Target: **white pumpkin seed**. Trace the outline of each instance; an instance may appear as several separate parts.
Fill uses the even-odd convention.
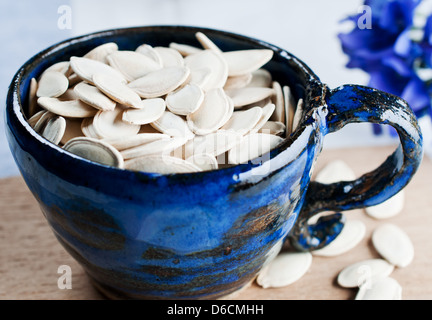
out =
[[[285,86],[282,88],[284,100],[285,120],[285,125],[287,129],[286,134],[287,138],[293,131],[293,120],[294,120],[296,104],[290,88],[291,87]]]
[[[202,135],[211,133],[222,127],[226,123],[233,113],[230,107],[230,103],[225,93],[222,88],[218,88],[210,90],[206,93],[203,101],[199,109],[187,116],[187,121],[190,128],[195,134]]]
[[[355,180],[356,176],[352,169],[342,160],[335,160],[327,164],[324,168],[320,170],[315,179],[315,181],[325,184],[329,184],[342,181],[351,181]]]
[[[241,141],[242,136],[233,131],[229,131],[219,130],[217,132],[202,136],[196,136],[191,140],[186,143],[185,148],[185,157],[187,158],[193,155],[198,154],[209,154],[214,156],[218,156],[224,153],[232,148],[236,145]]]
[[[71,72],[70,67],[70,62],[68,61],[62,61],[57,63],[56,63],[45,69],[42,75],[45,73],[54,71],[55,72],[59,72],[63,74],[67,77],[69,76]]]
[[[136,171],[140,171],[153,173],[166,174],[180,173],[197,172],[201,171],[201,169],[195,165],[187,161],[180,159],[176,157],[156,155],[148,155],[150,156],[145,156],[126,161],[125,164],[126,169]]]
[[[124,111],[121,107],[117,106],[113,111],[102,111],[97,112],[93,119],[93,127],[97,134],[101,138],[112,138],[117,137],[117,138],[134,135],[138,133],[140,129],[140,125],[137,125],[125,122],[122,119],[123,111]]]
[[[115,107],[117,103],[109,98],[104,94],[96,87],[88,84],[84,82],[80,82],[75,86],[73,90],[78,98],[79,99],[89,105],[99,110],[114,110]]]
[[[394,265],[401,268],[408,266],[412,261],[414,257],[414,247],[408,235],[399,227],[393,224],[386,223],[380,226],[375,229],[372,235],[372,242],[375,248],[380,255],[389,262]]]
[[[340,255],[350,250],[360,243],[360,241],[364,238],[366,230],[365,224],[361,221],[357,220],[347,220],[339,235],[329,244],[323,248],[313,251],[312,254],[318,256],[325,256],[330,257]]]
[[[117,70],[129,81],[133,81],[144,76],[149,73],[157,70],[161,69],[160,63],[145,55],[137,52],[131,51],[116,51],[108,56],[107,58],[109,65]]]
[[[59,144],[65,132],[66,126],[66,119],[60,116],[57,116],[50,119],[46,122],[46,124],[41,133],[41,135],[49,141],[55,144]]]
[[[250,160],[255,159],[267,153],[274,148],[284,140],[277,136],[268,134],[258,133],[246,135],[241,142],[231,149],[228,153],[228,162],[231,164],[237,164],[246,163]]]
[[[183,57],[202,51],[202,49],[192,46],[184,44],[174,43],[176,42],[171,42],[169,45],[169,47],[178,51]]]
[[[262,115],[260,119],[251,131],[251,133],[257,133],[267,122],[271,117],[275,110],[275,105],[271,103],[262,108]]]
[[[251,81],[252,79],[252,73],[242,74],[244,75],[234,76],[229,76],[224,86],[224,90],[231,89],[245,88]]]
[[[228,68],[228,76],[236,76],[241,75],[255,71],[259,69],[273,58],[273,51],[269,49],[251,49],[249,50],[240,50],[221,53],[223,58],[227,62]]]
[[[108,64],[108,60],[107,59],[108,55],[109,55],[117,51],[118,51],[118,46],[117,44],[113,42],[109,42],[98,46],[93,49],[83,56],[85,58],[99,61],[103,63]]]
[[[283,91],[281,86],[278,81],[274,81],[272,84],[272,88],[274,89],[274,96],[272,97],[276,108],[274,113],[271,118],[271,120],[276,121],[278,121],[286,124],[286,119],[285,121],[286,113],[284,100]]]
[[[140,104],[140,109],[128,109],[123,112],[122,120],[129,123],[140,125],[147,124],[155,121],[162,117],[164,113],[166,107],[165,100],[158,98],[154,98],[152,99],[147,99],[143,100]]]
[[[51,119],[57,116],[53,113],[51,112],[43,110],[46,112],[39,114],[38,115],[38,120],[34,119],[31,121],[35,123],[34,124],[33,128],[36,132],[41,133],[47,122]]]
[[[136,108],[140,108],[141,101],[140,97],[134,90],[130,89],[127,85],[123,83],[117,78],[109,75],[103,74],[93,74],[93,82],[98,89],[110,98],[115,101],[121,104],[131,107]]]
[[[272,87],[272,82],[273,82],[271,73],[268,70],[261,68],[252,72],[251,73],[252,77],[251,82],[246,86],[251,87],[265,87],[267,88]]]
[[[34,78],[32,78],[30,82],[28,100],[29,98],[28,109],[28,116],[31,117],[37,113],[38,111],[37,98],[36,91],[37,93],[38,84],[36,79]]]
[[[227,95],[232,99],[234,103],[234,107],[237,109],[247,105],[256,103],[274,94],[274,89],[270,88],[263,88],[259,87],[255,88],[249,87],[245,87],[247,88],[229,89],[225,90]]]
[[[253,129],[260,120],[263,114],[263,109],[259,107],[255,107],[244,111],[239,111],[233,112],[232,116],[228,121],[220,130],[232,130],[241,135],[245,135],[246,134]]]
[[[385,219],[396,216],[398,214],[403,210],[404,205],[405,193],[403,189],[396,194],[392,197],[385,201],[380,204],[373,206],[365,208],[366,213],[370,216],[376,219]]]
[[[292,125],[292,132],[294,132],[297,128],[301,120],[301,118],[303,114],[304,103],[303,99],[299,99],[295,113],[293,118]]]
[[[280,136],[282,136],[285,131],[286,127],[284,123],[272,121],[267,121],[261,128],[258,132],[259,133],[265,133],[272,134]]]
[[[202,86],[203,91],[208,91],[215,88],[223,88],[226,82],[228,75],[228,67],[224,59],[220,55],[216,53],[212,50],[202,50],[204,51],[187,56],[184,60],[186,66],[193,72],[197,70],[201,70],[204,68],[210,68],[211,70],[209,78]]]
[[[176,138],[162,139],[158,140],[147,143],[130,148],[122,150],[121,153],[124,159],[132,159],[150,155],[160,155],[167,156],[174,150],[185,144],[187,140],[182,137],[174,137]]]
[[[183,118],[170,112],[165,111],[157,120],[151,123],[151,127],[152,126],[161,132],[170,136],[175,137],[183,137],[190,141],[194,136],[193,132],[191,131],[186,122]]]
[[[168,109],[173,113],[179,115],[187,115],[196,111],[201,105],[204,99],[204,93],[202,89],[198,86],[194,84],[188,84],[183,87],[175,91],[169,93],[166,98],[166,104]]]
[[[352,264],[346,267],[338,274],[337,281],[341,287],[350,288],[360,287],[362,284],[366,283],[369,285],[381,278],[387,277],[394,271],[394,266],[390,264],[385,260],[381,259],[369,259]]]
[[[62,73],[54,71],[44,72],[39,81],[37,91],[36,93],[37,97],[58,97],[65,93],[69,86],[69,82],[67,77]]]
[[[77,100],[66,101],[62,101],[57,98],[44,97],[40,97],[37,101],[40,106],[49,111],[58,115],[65,117],[78,118],[82,118],[94,116],[96,114],[97,110],[81,101]]]
[[[185,67],[169,67],[154,71],[149,73],[144,76],[133,81],[127,85],[136,92],[140,97],[145,98],[151,98],[160,97],[174,90],[184,83],[187,79],[190,73],[189,69]]]
[[[297,281],[307,273],[312,263],[312,255],[308,252],[297,252],[295,253],[281,253],[259,272],[257,279],[257,284],[264,288],[274,288],[287,286]]]
[[[196,85],[201,88],[204,88],[207,82],[211,79],[212,75],[211,72],[213,71],[209,68],[200,68],[202,69],[197,69],[191,70],[188,84],[192,84]]]
[[[103,138],[96,130],[94,124],[94,118],[89,118],[91,117],[82,119],[81,126],[81,130],[84,135],[85,136],[91,138],[97,139],[101,139]]]
[[[156,62],[160,67],[161,69],[163,65],[161,57],[159,55],[153,47],[147,44],[142,44],[144,45],[140,45],[135,51],[136,52],[144,55]]]
[[[118,78],[122,82],[126,83],[125,77],[117,70],[106,64],[99,61],[86,58],[76,57],[74,56],[70,58],[71,68],[79,78],[93,85],[93,74],[105,74],[113,76]]]
[[[164,47],[154,47],[154,49],[157,53],[161,59],[163,68],[176,66],[180,67],[184,67],[184,61],[182,55],[176,50],[170,48]]]
[[[187,161],[194,164],[202,170],[205,171],[210,170],[214,170],[218,169],[218,164],[217,160],[215,156],[210,154],[195,154],[185,160]]]
[[[398,282],[394,278],[386,277],[373,282],[371,286],[369,286],[366,284],[361,286],[354,300],[402,300],[402,288]]]
[[[66,123],[66,128],[63,136],[60,142],[60,143],[64,145],[68,141],[74,138],[84,136],[83,131],[82,133],[81,126],[83,121],[82,119],[66,118],[65,117]],[[90,118],[85,118],[88,119],[92,119]]]
[[[165,134],[157,133],[139,133],[136,135],[123,137],[117,138],[118,137],[105,139],[101,140],[111,145],[115,148],[120,151],[131,148],[135,147],[151,142],[164,139],[168,139],[171,137]]]
[[[212,50],[217,53],[220,54],[222,53],[222,50],[212,41],[203,33],[201,32],[197,32],[195,35],[197,40],[198,40],[203,47],[205,49]]]
[[[31,127],[34,128],[36,123],[37,123],[44,114],[48,112],[49,111],[44,110],[40,110],[28,119],[28,122]]]
[[[88,160],[109,166],[115,166],[113,167],[123,168],[124,164],[123,158],[122,158],[120,153],[113,147],[106,143],[96,139],[85,137],[78,137],[68,141],[63,147],[63,149]]]

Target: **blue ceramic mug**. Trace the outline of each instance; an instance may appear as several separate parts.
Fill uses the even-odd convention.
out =
[[[34,56],[20,68],[13,79],[8,93],[6,110],[7,136],[12,153],[21,173],[58,240],[82,266],[96,286],[109,297],[125,298],[206,299],[222,297],[241,288],[253,280],[264,264],[276,254],[285,240],[300,250],[318,249],[330,243],[341,231],[343,224],[340,213],[322,218],[314,225],[307,225],[308,218],[321,211],[340,211],[375,205],[394,195],[410,181],[422,160],[422,136],[415,117],[407,103],[398,97],[363,86],[351,85],[330,89],[301,61],[287,51],[262,41],[235,34],[210,29],[176,26],[153,26],[105,31],[71,39],[55,45]],[[101,43],[116,42],[121,50],[133,50],[144,42],[153,46],[168,46],[171,41],[199,46],[195,38],[196,31],[204,32],[224,51],[265,47],[274,51],[274,58],[265,66],[281,84],[290,86],[296,100],[304,98],[305,106],[298,129],[279,146],[266,155],[266,161],[255,161],[223,169],[197,173],[164,175],[129,171],[97,164],[69,153],[38,135],[26,122],[27,100],[30,80],[55,62],[67,60],[73,55],[81,56]],[[354,122],[368,122],[392,125],[400,136],[400,146],[380,167],[356,180],[326,185],[310,181],[313,165],[322,149],[324,136]]]

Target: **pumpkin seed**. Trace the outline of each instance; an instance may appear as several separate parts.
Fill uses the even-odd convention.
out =
[[[159,56],[162,62],[162,66],[165,68],[167,67],[171,67],[175,66],[182,67],[184,66],[184,61],[182,55],[176,50],[170,48],[162,47],[154,47],[154,49]]]
[[[97,110],[81,101],[77,100],[66,101],[62,101],[57,98],[44,97],[40,97],[37,101],[40,106],[49,111],[58,115],[65,117],[78,118],[82,118],[94,116],[96,114]]]
[[[139,95],[135,91],[131,89],[125,84],[121,82],[118,78],[105,74],[93,74],[93,82],[97,88],[107,96],[113,100],[121,104],[134,108],[140,108],[141,99]]]
[[[84,82],[80,82],[74,87],[73,91],[80,100],[93,107],[100,110],[114,110],[116,103],[104,94],[96,87],[88,84]]]
[[[141,125],[150,123],[156,121],[161,118],[164,113],[166,106],[165,101],[160,98],[154,98],[152,99],[146,99],[141,101],[140,105],[140,109],[129,109],[124,111],[122,116],[122,120],[129,123],[134,124]]]
[[[372,243],[379,254],[390,263],[398,267],[406,267],[411,263],[414,257],[414,247],[408,235],[399,227],[393,224],[386,223],[380,226],[375,229],[372,235]]]
[[[390,264],[385,260],[381,259],[369,259],[352,264],[344,268],[339,274],[337,278],[337,281],[340,286],[347,288],[354,288],[360,286],[366,282],[370,285],[374,282],[381,278],[387,277],[394,271],[394,266]]]
[[[101,140],[111,145],[120,151],[131,148],[135,147],[151,142],[164,139],[168,139],[171,137],[165,134],[157,133],[139,133],[136,135],[122,137],[108,138]]]
[[[109,55],[107,58],[109,65],[120,72],[128,81],[133,81],[144,76],[149,73],[157,70],[161,69],[160,63],[145,55],[137,52],[131,51],[116,51]]]
[[[125,168],[130,170],[137,171],[141,171],[153,173],[166,174],[180,173],[197,172],[201,171],[201,169],[192,163],[182,159],[176,157],[156,155],[149,155],[125,161]]]
[[[249,104],[253,104],[266,98],[270,96],[274,93],[274,89],[270,88],[263,88],[259,87],[255,88],[251,87],[245,87],[247,88],[229,89],[225,90],[227,95],[233,100],[235,109],[240,108]]]
[[[248,50],[242,50],[226,52],[222,53],[223,59],[227,62],[228,68],[228,76],[237,76],[245,74],[250,73],[259,69],[273,58],[273,51],[269,49],[250,49]]]
[[[181,117],[170,112],[165,111],[157,120],[151,123],[151,127],[152,126],[161,132],[170,136],[175,137],[183,137],[190,141],[194,136],[193,132],[189,128],[185,120]]]
[[[123,112],[124,110],[118,105],[114,110],[110,111],[101,111],[97,112],[93,119],[93,127],[97,135],[101,138],[107,138],[122,137],[134,135],[138,133],[140,129],[140,125],[133,124],[122,121]]]
[[[376,219],[384,219],[396,216],[398,214],[403,210],[404,205],[405,193],[403,189],[396,194],[392,197],[385,201],[380,204],[374,206],[366,207],[365,210],[368,215]]]
[[[248,110],[242,111],[237,111],[233,112],[232,116],[228,121],[220,130],[232,130],[241,135],[245,135],[246,134],[253,129],[258,122],[261,118],[263,113],[263,109],[259,107],[255,107]]]
[[[361,286],[354,300],[402,300],[402,288],[398,282],[394,279],[389,277],[385,277],[376,281],[372,283],[371,287],[365,284]]]
[[[85,137],[78,137],[70,140],[63,146],[64,150],[68,151],[83,158],[102,164],[119,168],[123,168],[124,164],[123,158],[122,158],[120,153],[113,147],[106,143],[96,139]]]
[[[355,174],[352,170],[344,161],[340,160],[336,160],[327,164],[317,175],[315,181],[326,184],[329,184],[342,181],[351,181],[356,178]]]
[[[58,97],[65,93],[69,86],[69,82],[67,77],[62,73],[54,71],[50,71],[43,74],[39,80],[36,95],[38,97]]]
[[[202,90],[207,91],[217,88],[221,88],[225,85],[228,75],[228,67],[224,59],[220,55],[216,53],[212,50],[203,50],[203,51],[190,55],[184,58],[185,66],[187,66],[192,72],[196,72],[196,70],[201,70],[205,68],[209,68],[211,70],[209,74],[209,78],[202,86]]]
[[[189,69],[185,67],[168,67],[162,69],[151,72],[142,77],[135,80],[129,83],[128,86],[136,92],[140,97],[145,98],[153,98],[160,97],[174,90],[184,83],[188,77],[190,73]]]
[[[340,233],[332,242],[323,248],[313,251],[312,254],[318,256],[326,256],[328,257],[340,255],[352,249],[364,238],[366,230],[365,224],[361,221],[357,220],[348,220],[345,224]]]
[[[117,51],[118,51],[118,46],[115,42],[111,42],[100,45],[93,49],[83,56],[85,58],[99,61],[103,63],[108,64],[108,62],[107,57],[111,54]]]
[[[41,135],[49,141],[55,144],[59,144],[65,132],[66,126],[66,119],[60,116],[50,118],[46,123],[45,126],[42,130]]]
[[[216,158],[214,155],[202,153],[203,154],[195,154],[185,160],[187,161],[194,164],[202,170],[205,171],[218,169],[218,163]]]
[[[268,134],[258,133],[253,133],[245,136],[239,144],[229,150],[228,155],[228,162],[231,164],[237,164],[246,163],[250,160],[257,158],[267,153],[272,149],[276,147],[283,139],[277,136]]]
[[[187,115],[187,121],[190,128],[195,134],[202,135],[211,133],[222,127],[226,123],[233,113],[230,107],[230,103],[225,93],[222,88],[209,90],[205,95],[204,100],[198,110],[192,113]]]
[[[198,86],[194,84],[188,84],[183,87],[175,91],[169,93],[166,98],[166,104],[168,109],[173,113],[179,115],[187,115],[192,113],[198,110],[202,103],[204,99],[204,93],[202,89]]]
[[[274,288],[287,286],[297,281],[307,273],[312,263],[312,255],[308,252],[297,252],[295,253],[281,253],[275,258],[265,267],[259,272],[257,279],[257,284],[264,288]]]
[[[77,76],[88,83],[93,84],[93,74],[105,74],[110,75],[117,78],[121,81],[126,83],[126,79],[119,71],[104,63],[99,61],[86,58],[72,56],[70,59],[70,64],[72,69]]]

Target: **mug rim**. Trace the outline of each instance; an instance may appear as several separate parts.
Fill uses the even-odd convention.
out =
[[[303,73],[307,83],[314,81],[321,83],[317,75],[310,69],[308,65],[286,50],[263,40],[232,32],[216,29],[204,27],[180,25],[149,25],[121,28],[116,28],[98,31],[66,39],[52,45],[34,55],[23,64],[15,74],[9,86],[7,96],[5,109],[7,126],[12,129],[13,125],[8,117],[13,116],[16,121],[25,129],[24,133],[33,140],[42,146],[47,147],[53,152],[73,158],[83,164],[104,170],[122,174],[126,173],[139,174],[140,178],[154,179],[166,177],[196,176],[207,175],[215,172],[222,173],[230,172],[238,174],[247,172],[270,161],[285,150],[289,149],[293,142],[302,134],[306,127],[304,120],[300,121],[296,130],[287,137],[277,146],[261,156],[268,155],[262,163],[254,164],[252,159],[246,163],[238,164],[223,168],[196,172],[162,174],[142,171],[137,172],[122,168],[101,164],[79,156],[65,150],[59,146],[47,140],[35,131],[29,124],[25,118],[24,110],[20,92],[23,79],[43,61],[46,57],[54,54],[69,46],[94,39],[102,39],[107,36],[120,35],[127,35],[128,33],[157,30],[162,31],[178,30],[179,29],[190,32],[202,32],[213,33],[244,42],[249,42],[255,45],[257,44],[272,50],[276,54],[287,60],[291,60],[299,67]],[[17,140],[19,135],[14,128],[11,132]],[[284,167],[292,161],[292,160],[281,166]]]

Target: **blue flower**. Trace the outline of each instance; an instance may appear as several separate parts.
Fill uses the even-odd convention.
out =
[[[418,42],[413,41],[410,36],[410,31],[413,26],[414,12],[421,0],[365,0],[364,4],[371,8],[372,29],[361,29],[357,27],[357,23],[363,14],[356,15],[347,18],[356,24],[352,31],[346,34],[338,34],[343,50],[350,58],[347,67],[352,68],[359,68],[370,74],[369,86],[400,96],[407,101],[418,116],[431,111],[431,102],[432,84],[426,83],[420,79],[416,71],[419,66],[432,67],[432,14],[427,21],[422,41]]]
[[[366,0],[365,5],[371,6],[372,20],[372,29],[362,29],[355,27],[349,34],[339,34],[339,38],[342,44],[343,51],[351,58],[347,66],[351,68],[360,68],[368,72],[373,71],[381,66],[388,58],[412,56],[412,51],[416,51],[409,38],[409,30],[412,26],[414,9],[418,4],[420,0],[397,0],[393,1],[383,0]],[[347,19],[354,22],[357,27],[357,22],[362,14],[358,14]]]

